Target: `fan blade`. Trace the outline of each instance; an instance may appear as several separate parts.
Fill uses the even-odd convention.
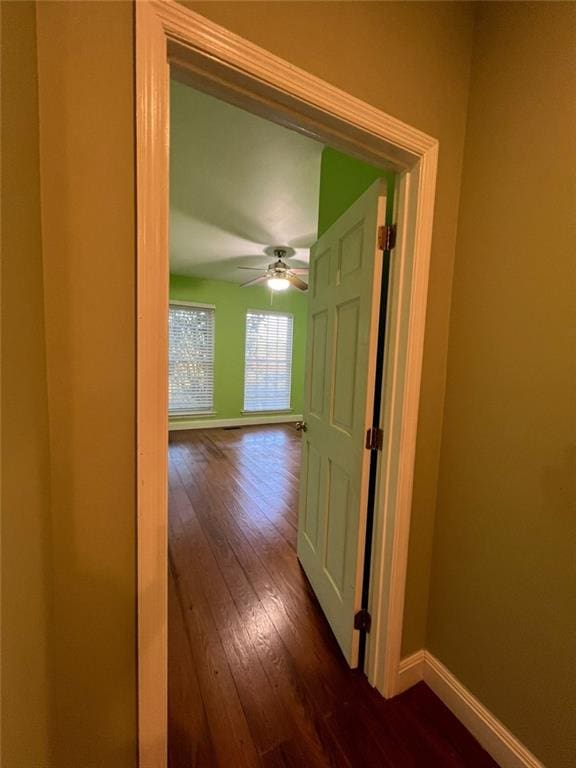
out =
[[[291,273],[287,273],[285,277],[292,286],[300,290],[305,291],[308,289],[308,285],[303,281],[295,275]]]
[[[261,276],[246,282],[240,285],[242,286],[239,287],[247,287],[267,280],[268,279],[267,275],[261,275]]]
[[[308,268],[290,268],[289,271],[292,274],[298,275],[301,274],[308,274],[309,270]]]
[[[257,267],[253,266],[237,266],[238,269],[240,269],[257,270],[262,271],[266,269],[266,266]]]

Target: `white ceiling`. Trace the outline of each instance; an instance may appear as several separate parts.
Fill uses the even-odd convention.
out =
[[[316,240],[321,153],[324,145],[174,81],[171,85],[170,188],[170,268],[172,273],[243,283],[258,273],[237,269],[238,265],[265,266],[273,260],[263,253],[266,247],[283,244],[297,248],[297,253],[289,262],[294,266],[304,265],[308,260],[308,248]]]

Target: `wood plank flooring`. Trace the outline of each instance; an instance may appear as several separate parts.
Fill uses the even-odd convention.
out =
[[[169,767],[183,768],[496,768],[492,759],[423,683],[391,701],[382,700],[362,675],[348,668],[298,563],[295,552],[300,449],[298,432],[290,425],[269,426],[178,432],[170,434],[169,565]]]

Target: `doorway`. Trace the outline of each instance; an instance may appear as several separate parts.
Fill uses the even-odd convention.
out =
[[[213,765],[239,764],[244,742],[260,760],[302,749],[300,764],[325,763],[324,744],[306,718],[323,722],[341,701],[349,702],[353,693],[372,702],[366,680],[348,669],[358,667],[359,628],[352,624],[370,573],[364,568],[369,458],[364,441],[365,425],[373,423],[379,313],[384,326],[388,259],[376,236],[385,219],[385,198],[392,202],[393,175],[174,81],[171,85],[170,165],[169,454],[168,699],[170,764],[176,767],[193,764],[200,750]]]
[[[138,459],[139,709],[141,758],[146,764],[163,766],[166,754],[166,580],[167,576],[165,435],[167,427],[166,377],[167,229],[167,158],[165,153],[168,110],[168,63],[192,84],[211,93],[380,166],[390,167],[399,173],[397,193],[398,235],[395,261],[392,266],[387,347],[382,385],[386,459],[378,478],[372,582],[374,599],[373,624],[366,656],[376,686],[386,696],[398,691],[401,632],[414,453],[437,152],[437,142],[419,131],[347,95],[193,13],[172,4],[139,3],[137,7],[138,269]]]

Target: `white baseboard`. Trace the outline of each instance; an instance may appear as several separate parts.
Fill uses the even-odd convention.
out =
[[[544,768],[543,764],[435,657],[427,651],[421,650],[402,660],[399,667],[398,684],[398,693],[402,692],[423,679],[427,684],[502,768]]]
[[[284,413],[282,414],[275,414],[255,416],[249,416],[225,419],[196,419],[169,421],[169,431],[228,427],[261,425],[283,423],[290,423],[303,420],[302,414],[292,414]]]
[[[397,689],[398,694],[412,687],[424,679],[425,650],[420,650],[401,660],[399,670]]]

